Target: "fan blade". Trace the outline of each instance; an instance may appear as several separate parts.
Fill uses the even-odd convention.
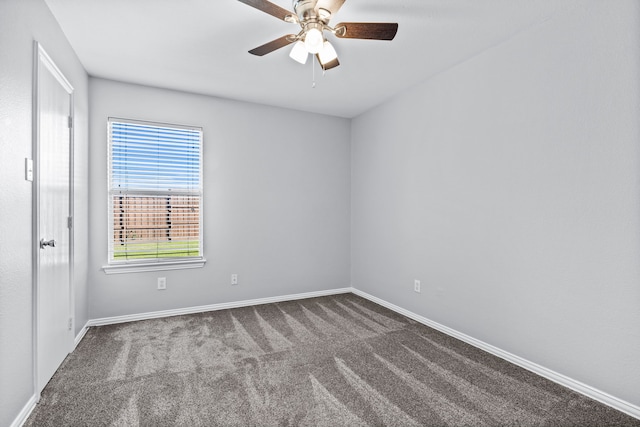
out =
[[[318,0],[316,6],[316,10],[324,9],[330,12],[333,17],[336,14],[345,2],[347,0]]]
[[[381,40],[393,40],[398,30],[398,23],[358,23],[348,22],[346,23],[340,23],[335,26],[336,31],[335,36],[342,38],[366,39]]]
[[[320,59],[319,54],[314,55],[318,61],[318,62],[323,70],[326,71],[336,67],[340,65],[340,64],[337,57],[333,60],[323,65]]]
[[[237,0],[243,3],[253,7],[284,21],[287,16],[294,16],[295,14],[270,2],[266,0]]]
[[[249,51],[252,54],[258,56],[263,56],[274,51],[290,44],[294,42],[296,36],[289,34],[260,46]]]

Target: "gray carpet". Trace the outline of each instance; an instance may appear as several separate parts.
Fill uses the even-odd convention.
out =
[[[74,353],[69,356],[44,390],[41,399],[25,426],[229,426],[584,426],[640,426],[640,421],[628,416],[352,294],[341,295],[91,328]]]

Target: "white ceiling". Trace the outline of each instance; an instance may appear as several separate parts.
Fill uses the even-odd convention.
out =
[[[298,32],[299,28],[259,11],[236,0],[45,0],[49,6],[87,71],[91,76],[345,117],[354,117],[421,81],[508,39],[523,30],[546,20],[560,9],[565,9],[576,0],[348,0],[331,22],[399,22],[398,34],[393,42],[330,38],[338,53],[341,65],[325,74],[315,65],[316,87],[312,88],[313,75],[312,60],[303,66],[288,58],[289,46],[262,57],[251,55],[246,51],[284,35]],[[272,0],[278,6],[293,10],[288,0]]]

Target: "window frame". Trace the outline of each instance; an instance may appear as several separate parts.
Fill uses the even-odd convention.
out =
[[[160,122],[114,117],[108,117],[107,124],[107,158],[108,162],[107,175],[107,264],[102,267],[103,271],[107,274],[183,269],[200,268],[205,266],[203,230],[204,217],[203,208],[204,191],[203,170],[203,161],[204,133],[202,127]],[[151,190],[145,189],[137,192],[157,196],[187,195],[199,197],[198,231],[199,235],[199,256],[152,258],[146,258],[134,260],[118,260],[114,258],[114,206],[113,201],[118,192],[112,188],[114,159],[113,154],[112,123],[120,123],[147,126],[155,126],[165,128],[181,129],[199,132],[199,186],[197,190],[188,192],[182,191],[175,191]]]

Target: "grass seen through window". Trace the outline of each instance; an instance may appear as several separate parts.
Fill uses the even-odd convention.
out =
[[[174,258],[177,257],[189,257],[200,256],[199,247],[199,242],[196,240],[194,241],[149,242],[131,242],[120,245],[114,245],[114,260],[147,259]]]

